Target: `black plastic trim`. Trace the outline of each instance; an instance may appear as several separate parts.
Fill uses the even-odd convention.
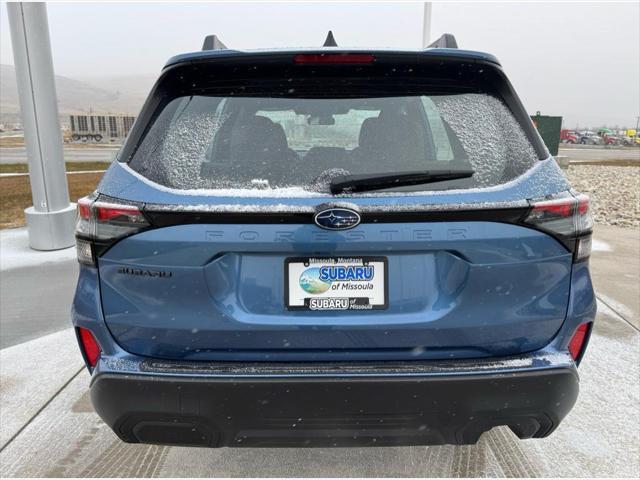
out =
[[[93,242],[93,252],[96,259],[108,251],[111,246],[125,238],[151,229],[193,224],[288,224],[315,225],[313,212],[241,212],[176,210],[175,205],[169,209],[163,205],[153,205],[127,201],[111,197],[103,197],[114,203],[119,202],[138,205],[149,225],[129,235],[112,240],[100,241],[85,235],[76,235],[76,237]],[[512,224],[540,231],[554,238],[570,252],[575,253],[578,237],[558,235],[524,221],[533,207],[529,206],[522,207],[457,210],[439,210],[379,212],[373,211],[359,212],[362,224],[453,222],[480,221]],[[591,232],[585,232],[579,237],[591,235]]]
[[[181,377],[161,375],[95,374],[91,386],[91,397],[96,411],[124,442],[215,447],[230,446],[273,447],[474,444],[482,434],[495,426],[507,425],[521,438],[544,437],[550,434],[573,407],[578,395],[578,377],[574,367],[567,367],[505,374],[408,376],[399,375],[342,377],[303,376],[287,377],[256,376],[250,377]]]
[[[147,205],[143,212],[148,221],[157,228],[185,224],[314,224],[314,212],[299,212],[275,213],[263,212],[222,212],[161,210]],[[492,221],[506,223],[520,223],[530,211],[530,207],[520,207],[518,208],[488,209],[417,211],[397,212],[358,212],[361,217],[361,224],[374,223],[434,222],[455,221]]]

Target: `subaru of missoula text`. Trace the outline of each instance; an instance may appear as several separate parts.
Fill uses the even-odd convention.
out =
[[[202,446],[354,446],[472,444],[493,427],[507,426],[521,439],[548,437],[577,402],[579,384],[578,369],[591,333],[596,306],[589,270],[592,223],[588,198],[572,188],[545,146],[496,58],[490,54],[459,49],[450,34],[423,50],[350,49],[332,45],[313,49],[238,51],[207,38],[203,51],[178,55],[167,62],[118,155],[92,194],[78,201],[77,250],[80,272],[71,314],[80,349],[91,376],[90,393],[95,410],[124,442]]]

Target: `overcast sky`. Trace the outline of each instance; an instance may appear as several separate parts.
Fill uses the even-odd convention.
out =
[[[422,3],[307,3],[48,3],[48,13],[56,74],[77,78],[107,76],[156,74],[168,58],[174,54],[200,49],[205,34],[216,33],[230,48],[256,48],[321,45],[328,29],[332,29],[339,45],[419,48],[422,37]],[[499,58],[529,111],[565,117],[565,126],[634,126],[640,109],[640,3],[447,3],[433,3],[432,38],[449,31],[455,35],[461,48],[489,51]],[[0,24],[0,62],[13,65],[6,9],[3,1]]]

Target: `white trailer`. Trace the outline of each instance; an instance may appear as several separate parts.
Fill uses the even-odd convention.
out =
[[[135,116],[119,115],[92,115],[78,114],[69,116],[70,120],[71,142],[101,142],[105,140],[108,142],[122,142],[131,128],[135,120]]]

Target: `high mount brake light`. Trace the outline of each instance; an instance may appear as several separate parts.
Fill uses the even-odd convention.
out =
[[[293,61],[297,64],[370,64],[374,62],[375,58],[372,54],[330,53],[323,53],[321,54],[299,54],[294,56]]]
[[[107,247],[114,242],[119,239],[137,232],[149,226],[139,207],[135,205],[96,201],[89,196],[78,200],[78,218],[76,228],[76,243],[79,262],[88,265],[95,265],[97,244],[103,247]]]
[[[576,196],[568,196],[550,200],[534,202],[525,222],[532,225],[541,230],[551,233],[567,243],[574,245],[574,261],[584,260],[589,257],[591,249],[591,235],[593,227],[593,223],[589,207],[589,197],[581,194]]]

